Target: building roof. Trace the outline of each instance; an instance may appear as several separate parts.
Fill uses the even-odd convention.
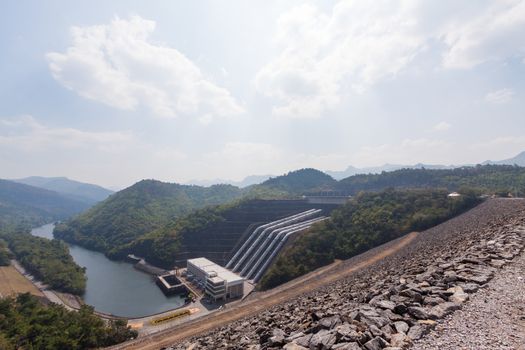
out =
[[[244,278],[217,264],[207,259],[202,257],[202,258],[189,259],[187,262],[192,264],[198,268],[206,273],[207,275],[217,277],[227,282],[227,284],[233,284],[243,282]]]

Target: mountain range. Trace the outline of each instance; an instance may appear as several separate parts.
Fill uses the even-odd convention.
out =
[[[92,205],[96,203],[104,200],[114,192],[112,191],[97,185],[85,183],[69,179],[65,177],[48,177],[32,176],[25,178],[12,180],[12,181],[56,192],[71,199],[82,202],[88,205]]]
[[[90,205],[84,202],[70,198],[57,192],[8,180],[0,180],[0,230],[3,226],[14,225],[20,225],[29,227],[54,221],[66,219],[87,209]]]

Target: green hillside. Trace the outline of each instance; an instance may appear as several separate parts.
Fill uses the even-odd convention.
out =
[[[194,210],[205,206],[225,203],[240,197],[242,193],[239,188],[229,185],[217,185],[209,187],[192,186],[166,183],[154,180],[143,180],[126,189],[115,194],[73,219],[56,227],[54,233],[56,237],[107,253],[131,242],[137,238],[162,227],[174,220],[188,214]]]
[[[485,193],[507,193],[511,192],[520,195],[525,195],[525,167],[506,165],[479,165],[474,167],[464,167],[453,169],[403,169],[390,172],[384,172],[380,174],[371,174],[355,175],[341,180],[335,185],[335,189],[353,194],[363,191],[379,191],[390,187],[399,188],[446,188],[449,190],[454,191],[464,187],[476,188]]]
[[[56,192],[6,180],[0,180],[0,228],[8,226],[19,226],[30,227],[58,220],[66,219],[88,208],[88,204],[68,198]]]
[[[289,172],[289,173],[266,180],[262,184],[253,186],[250,190],[255,190],[259,188],[265,188],[283,192],[289,195],[301,195],[306,192],[317,191],[330,190],[337,185],[337,181],[330,176],[318,170],[310,168],[307,168]]]
[[[476,205],[480,200],[473,194],[465,194],[458,198],[447,198],[447,190],[395,190],[391,189],[382,192],[372,193],[361,193],[345,205],[333,211],[330,220],[315,225],[280,254],[277,259],[264,276],[260,283],[262,289],[271,288],[332,262],[336,259],[346,259],[412,231],[420,231],[438,224]]]

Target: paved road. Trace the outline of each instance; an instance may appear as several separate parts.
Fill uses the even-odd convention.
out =
[[[376,254],[367,257],[354,265],[346,266],[339,261],[283,285],[244,302],[229,306],[227,309],[213,313],[178,326],[110,348],[114,350],[121,349],[131,349],[156,350],[176,343],[234,321],[252,315],[305,293],[345,277],[386,257],[397,252],[415,239],[419,233],[413,232],[399,239],[392,244],[387,244],[386,248],[377,250]]]

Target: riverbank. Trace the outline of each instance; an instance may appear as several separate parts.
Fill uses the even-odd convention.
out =
[[[150,274],[137,269],[129,262],[109,260],[103,253],[94,251],[72,244],[68,244],[70,254],[75,262],[86,269],[87,282],[86,290],[79,305],[67,296],[63,296],[59,294],[51,295],[50,298],[59,299],[70,307],[79,308],[82,302],[93,306],[99,316],[108,319],[116,319],[120,318],[131,319],[138,319],[146,317],[145,315],[156,315],[178,309],[185,306],[183,297],[179,296],[166,297],[155,283],[155,274]],[[31,230],[33,235],[49,239],[53,239],[54,224],[48,224]],[[148,272],[158,272],[152,270]]]

